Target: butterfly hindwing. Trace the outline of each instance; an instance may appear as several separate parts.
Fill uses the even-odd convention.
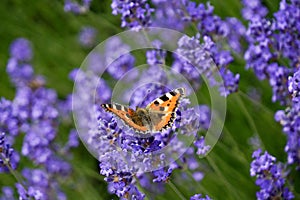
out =
[[[111,112],[120,118],[124,123],[130,127],[134,128],[136,131],[143,132],[147,132],[148,130],[149,129],[145,126],[141,124],[139,124],[133,121],[133,119],[135,115],[135,111],[132,109],[122,105],[114,103],[110,104],[102,104],[101,106],[107,111]]]
[[[161,131],[161,130],[169,128],[173,123],[176,117],[176,109],[178,108],[180,99],[185,95],[185,91],[184,88],[178,88],[176,89],[171,91],[165,94],[151,102],[146,108],[149,112],[154,131]]]

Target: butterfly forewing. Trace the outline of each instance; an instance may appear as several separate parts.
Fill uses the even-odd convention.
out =
[[[161,131],[161,130],[169,128],[173,123],[176,117],[176,109],[178,108],[180,100],[185,94],[185,92],[184,88],[179,88],[174,90],[173,90],[165,94],[151,102],[146,108],[148,111],[150,116],[154,131]]]
[[[111,112],[117,116],[127,125],[133,128],[137,131],[142,132],[147,132],[148,130],[148,128],[147,127],[143,125],[133,121],[135,115],[135,111],[132,109],[125,106],[114,103],[112,104],[102,104],[101,106],[107,110],[105,111],[107,111]]]

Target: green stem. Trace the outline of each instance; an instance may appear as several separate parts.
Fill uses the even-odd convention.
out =
[[[248,121],[253,134],[257,134],[259,138],[262,143],[262,149],[264,146],[263,141],[262,141],[258,132],[258,129],[257,129],[254,121],[247,109],[245,105],[240,96],[241,95],[237,95],[235,96],[237,101],[237,102],[239,105],[242,111],[245,115]]]
[[[250,96],[245,93],[241,91],[239,91],[238,94],[244,98],[248,99],[249,100],[254,104],[262,108],[264,111],[270,113],[268,114],[273,114],[273,111],[264,105],[260,102],[255,99],[250,97]]]
[[[178,195],[181,200],[186,200],[186,198],[184,196],[173,183],[169,180],[168,182],[173,191]]]
[[[8,168],[10,173],[12,174],[17,181],[19,183],[25,188],[26,188],[24,184],[24,181],[19,173],[14,170],[11,166],[8,159],[8,162],[7,160],[0,152],[0,157],[3,161],[4,165]]]
[[[208,157],[205,157],[210,165],[216,173],[219,178],[221,178],[218,180],[220,180],[224,183],[228,190],[229,191],[234,191],[235,189],[226,179],[222,173],[219,169],[216,164],[213,160],[213,159],[210,158],[210,156],[206,156]],[[232,194],[236,196],[235,197],[234,199],[240,199],[238,195],[237,194],[233,192]]]
[[[190,170],[187,170],[185,171],[189,177],[193,180],[193,183],[194,181],[196,185],[197,184],[200,182],[198,182],[194,179]],[[211,196],[208,191],[208,190],[204,188],[201,184],[199,184],[200,191],[201,191],[206,194],[210,196]]]

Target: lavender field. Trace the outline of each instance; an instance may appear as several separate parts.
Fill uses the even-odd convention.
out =
[[[64,199],[119,199],[150,200],[177,199],[181,200],[242,199],[276,200],[300,199],[300,0],[228,0],[224,1],[160,0],[112,0],[108,1],[76,0],[51,1],[47,0],[2,0],[0,4],[0,162],[0,200],[27,199],[43,200]]]

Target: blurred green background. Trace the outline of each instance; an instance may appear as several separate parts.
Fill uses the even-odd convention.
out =
[[[180,170],[176,170],[172,175],[170,183],[166,183],[166,192],[154,198],[157,199],[181,199],[181,195],[187,199],[195,193],[207,194],[214,199],[255,199],[255,192],[259,189],[255,185],[255,179],[251,177],[249,171],[253,146],[249,144],[249,139],[256,136],[261,139],[262,146],[282,162],[286,162],[286,155],[284,151],[286,140],[279,124],[274,121],[273,117],[276,110],[281,109],[280,105],[271,102],[271,89],[267,81],[259,82],[250,70],[246,72],[242,58],[237,58],[235,62],[230,65],[233,71],[241,75],[239,92],[228,97],[227,114],[225,125],[221,138],[208,157],[200,160],[202,171],[206,174],[202,182],[196,182],[191,178],[184,180],[179,178]],[[68,79],[68,75],[71,70],[79,66],[90,50],[82,48],[78,43],[78,34],[82,26],[91,25],[98,30],[97,40],[100,42],[113,35],[122,31],[120,27],[120,16],[111,15],[110,1],[93,1],[90,12],[83,15],[75,15],[71,13],[65,13],[63,9],[64,1],[44,0],[0,0],[0,37],[1,41],[0,50],[0,96],[12,100],[15,91],[9,81],[6,70],[10,42],[19,37],[25,37],[33,43],[34,58],[32,63],[36,73],[45,76],[47,81],[47,87],[55,89],[62,100],[72,91],[73,83]],[[71,162],[74,170],[70,179],[60,181],[69,199],[118,199],[115,195],[108,194],[107,186],[99,172],[97,160],[88,153],[84,146],[80,144],[80,148],[74,149],[74,158]],[[215,8],[215,13],[223,17],[241,17],[240,11],[241,5],[238,0],[232,0],[220,1],[214,0],[210,2]],[[4,185],[13,185],[16,180],[9,174],[0,174],[0,187]],[[278,1],[267,0],[262,2],[270,9],[269,16],[278,9]],[[260,92],[261,97],[255,100],[251,99],[247,94],[250,90],[254,88]],[[294,193],[300,193],[299,174],[294,177]],[[198,94],[203,104],[209,102],[205,89]],[[61,139],[69,132],[62,130],[60,131]],[[28,161],[21,161],[20,169],[27,165]],[[149,199],[153,195],[142,189]],[[188,31],[188,35],[196,34]]]

